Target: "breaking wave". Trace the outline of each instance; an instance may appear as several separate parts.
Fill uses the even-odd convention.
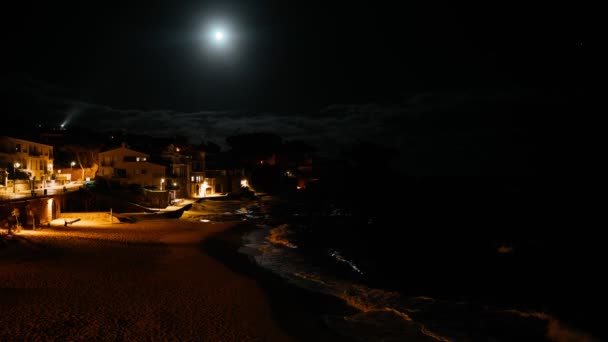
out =
[[[286,247],[292,248],[296,248],[298,247],[289,240],[289,236],[291,233],[287,228],[287,224],[282,224],[275,228],[270,229],[269,236],[265,238],[273,244],[282,245]]]
[[[294,235],[288,224],[282,224],[275,227],[264,225],[244,236],[244,252],[252,255],[257,264],[276,273],[289,282],[303,288],[337,297],[360,312],[350,316],[324,316],[325,324],[338,333],[360,341],[401,341],[405,340],[426,341],[453,341],[474,340],[482,335],[488,340],[521,340],[523,335],[528,340],[549,340],[559,342],[574,341],[597,342],[591,335],[568,327],[555,318],[547,314],[514,310],[500,310],[488,306],[459,301],[442,300],[423,296],[407,297],[398,292],[371,287],[356,281],[340,278],[328,267],[313,263],[291,239]],[[330,250],[329,254],[335,262],[349,265],[352,272],[361,275],[361,270],[337,250]],[[419,276],[412,272],[406,276],[415,277]]]

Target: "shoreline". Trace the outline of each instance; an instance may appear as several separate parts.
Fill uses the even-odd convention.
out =
[[[308,305],[306,319],[316,321],[316,329],[321,329],[323,333],[336,336],[346,341],[353,339],[336,331],[323,322],[319,325],[319,321],[325,321],[329,318],[340,320],[350,316],[354,316],[360,311],[349,306],[340,298],[304,289],[290,283],[280,276],[256,264],[252,256],[238,250],[244,246],[243,235],[256,229],[253,224],[249,223],[238,223],[232,228],[209,237],[203,247],[205,253],[216,259],[233,271],[254,279],[259,283],[262,290],[268,294],[272,310],[272,316],[279,326],[292,336],[306,340],[312,339],[312,334],[300,335],[305,329],[293,325],[293,319],[288,316],[291,312],[289,305],[285,304],[285,293],[291,292],[298,293],[312,292],[310,300],[293,301],[291,309]],[[509,314],[517,313],[516,317],[512,317],[510,326],[517,326],[517,317],[541,315],[543,319],[533,324],[546,325],[543,338],[548,339],[556,338],[560,340],[567,336],[595,341],[601,334],[600,318],[586,315],[582,316],[577,313],[568,312],[567,308],[575,308],[595,306],[591,300],[586,303],[570,303],[571,298],[562,298],[562,301],[550,310],[546,311],[549,307],[538,304],[520,312],[509,307],[519,308],[521,305],[507,305],[501,301],[494,303],[497,309],[506,307]],[[489,299],[499,300],[489,293],[484,294],[490,297],[470,298],[471,305],[482,305],[487,304]],[[285,289],[280,289],[284,294],[275,294],[276,282],[282,283]],[[331,309],[323,311],[323,301],[333,302]],[[523,300],[517,292],[512,297]],[[316,302],[317,309],[313,308],[310,302]],[[449,299],[454,299],[455,297],[442,293]],[[537,332],[531,331],[531,336],[535,336]],[[296,289],[287,289],[289,286]],[[330,339],[336,341],[336,337]]]
[[[197,283],[196,290],[217,299],[217,293],[207,291],[215,288],[234,288],[234,278],[240,278],[238,291],[233,293],[248,303],[233,316],[232,328],[237,327],[243,321],[259,322],[256,317],[264,317],[264,323],[281,333],[266,336],[281,336],[280,340],[298,340],[343,341],[362,340],[360,333],[350,334],[354,326],[343,323],[362,312],[351,306],[337,296],[316,292],[294,285],[279,275],[257,264],[251,255],[241,252],[246,234],[260,229],[251,221],[230,219],[206,224],[203,231],[198,229],[200,224],[194,215],[184,221],[171,219],[144,221],[133,224],[118,223],[113,225],[107,222],[94,224],[85,219],[68,228],[59,224],[48,230],[32,231],[26,230],[23,235],[12,236],[10,240],[18,240],[22,242],[37,242],[33,237],[38,234],[43,239],[76,239],[78,249],[72,242],[64,245],[66,255],[71,255],[87,245],[101,251],[115,250],[131,257],[132,247],[176,265],[178,273],[171,271],[169,279],[191,279]],[[547,322],[546,338],[560,336],[574,336],[594,342],[602,330],[587,329],[559,315],[555,316],[544,310],[520,311],[516,306],[505,313],[515,314],[514,320],[523,318]],[[11,255],[23,257],[28,254],[27,261],[45,264],[63,256],[62,250],[36,243],[23,245],[7,243],[4,247],[16,247],[2,250],[3,237],[0,237],[0,252],[9,262],[13,261]],[[66,273],[69,280],[76,275],[75,280],[96,270],[72,261],[63,268],[79,271]],[[230,296],[217,301],[222,303],[220,307],[233,302]],[[263,336],[265,328],[257,324],[252,324]],[[43,273],[46,266],[35,272],[46,277],[52,275]],[[123,235],[137,239],[127,243],[123,240]],[[166,258],[167,250],[180,258]],[[81,255],[90,261],[98,259],[87,254]],[[587,325],[597,323],[602,319],[598,316],[592,323],[587,320]],[[168,222],[176,222],[175,231]],[[124,263],[115,263],[116,267],[124,267]],[[190,275],[192,271],[203,273],[198,275]],[[146,226],[145,230],[137,229],[139,225]],[[26,248],[34,254],[24,253]],[[213,280],[205,274],[213,274]],[[509,325],[519,327],[519,323]],[[112,278],[116,276],[112,269]],[[72,287],[67,282],[65,287]],[[136,259],[142,256],[133,255]]]
[[[285,333],[296,340],[337,341],[354,341],[330,329],[324,322],[324,317],[329,316],[333,318],[342,317],[358,313],[359,311],[349,306],[342,300],[332,296],[310,291],[289,283],[278,275],[255,264],[251,257],[238,251],[242,245],[242,238],[244,234],[257,228],[252,223],[237,223],[232,228],[213,234],[201,242],[200,248],[204,253],[217,260],[232,271],[255,280],[266,295],[272,311],[272,318]]]

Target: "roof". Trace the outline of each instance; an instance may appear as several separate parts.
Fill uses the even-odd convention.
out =
[[[98,153],[101,155],[108,154],[115,154],[115,153],[120,151],[121,154],[126,154],[143,157],[149,157],[149,155],[145,153],[129,149],[125,147],[120,147],[118,148],[117,148],[102,152]]]

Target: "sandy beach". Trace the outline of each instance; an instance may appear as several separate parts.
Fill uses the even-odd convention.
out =
[[[241,230],[252,228],[238,221],[198,223],[180,219],[160,219],[118,224],[81,221],[65,227],[60,223],[40,230],[25,230],[12,237],[5,237],[0,252],[0,340],[52,340],[71,341],[90,340],[255,341],[334,340],[340,338],[324,327],[321,312],[340,312],[341,304],[318,295],[299,290],[249,263],[246,256],[235,252]]]

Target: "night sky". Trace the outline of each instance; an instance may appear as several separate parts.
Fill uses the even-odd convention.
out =
[[[210,140],[223,144],[225,137],[235,134],[264,131],[276,133],[287,139],[303,139],[321,148],[341,146],[357,141],[371,141],[404,149],[421,144],[420,136],[446,136],[489,135],[508,128],[508,139],[527,134],[546,122],[541,108],[570,106],[584,90],[590,67],[588,34],[590,23],[581,5],[557,3],[533,4],[523,1],[468,4],[419,1],[364,4],[353,2],[222,1],[177,1],[82,2],[62,1],[35,3],[27,1],[2,11],[3,65],[2,99],[9,114],[6,123],[81,126],[163,135],[178,134],[190,137],[195,142]],[[226,29],[225,46],[217,46],[209,39],[210,29],[219,25]],[[537,117],[514,117],[508,110],[520,112],[532,102]],[[520,148],[502,147],[515,155]]]

